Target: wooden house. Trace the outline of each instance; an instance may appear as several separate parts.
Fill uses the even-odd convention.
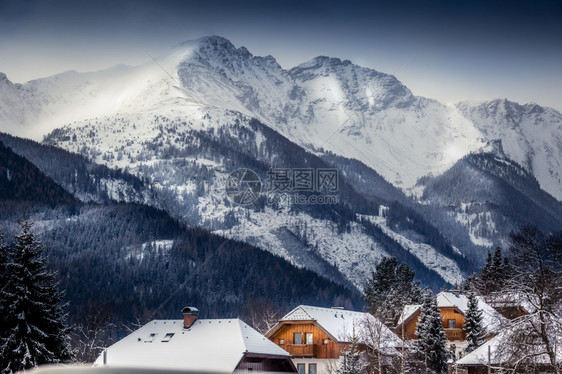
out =
[[[367,313],[344,310],[340,308],[328,308],[300,305],[283,317],[265,336],[291,354],[294,363],[300,374],[322,374],[333,372],[342,355],[342,351],[348,347],[353,336],[359,337],[360,344],[368,344],[369,337],[366,331],[367,326],[377,326],[377,333],[383,336],[381,349],[391,350],[395,347],[400,347],[402,343],[396,335],[373,316]]]
[[[183,309],[184,320],[153,320],[106,349],[95,362],[94,366],[151,368],[162,370],[176,370],[186,372],[202,372],[231,373],[237,371],[297,372],[291,360],[290,354],[239,319],[197,319],[197,308],[187,307]]]
[[[462,355],[464,348],[466,348],[466,334],[463,329],[465,321],[465,314],[468,309],[468,297],[457,292],[440,292],[437,296],[437,303],[442,319],[443,326],[447,340],[450,342],[450,347],[458,356]],[[421,313],[421,305],[407,305],[404,309],[398,325],[394,331],[399,336],[403,336],[405,340],[417,339],[415,333],[419,317]],[[483,313],[483,323],[488,335],[489,339],[499,332],[500,325],[506,321],[504,317],[480,298],[478,300],[478,307]]]

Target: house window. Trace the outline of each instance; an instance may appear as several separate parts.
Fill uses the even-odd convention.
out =
[[[146,343],[151,343],[153,342],[156,335],[156,333],[152,333],[143,341]]]
[[[305,374],[305,365],[304,363],[300,363],[298,364],[297,365],[298,373],[301,374]]]
[[[174,335],[174,333],[167,333],[163,339],[162,338],[162,342],[169,342],[170,340]]]
[[[284,339],[279,339],[279,345],[284,345]]]
[[[328,344],[329,340],[327,339],[323,339],[323,344],[326,345]]]
[[[307,374],[317,374],[317,364],[313,363],[315,364],[310,363],[312,364],[309,364],[309,373]]]
[[[456,320],[452,319],[449,319],[448,322],[448,328],[452,329],[455,328],[456,328]]]
[[[304,334],[300,333],[295,333],[294,336],[294,343],[295,345],[299,345],[303,344],[302,335]]]
[[[306,344],[309,345],[313,344],[313,334],[311,333],[306,333]]]

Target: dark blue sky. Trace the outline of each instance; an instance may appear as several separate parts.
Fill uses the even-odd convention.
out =
[[[244,45],[255,55],[273,55],[283,67],[289,68],[318,55],[326,55],[350,59],[355,63],[389,73],[393,73],[416,94],[451,102],[463,99],[507,98],[522,102],[533,101],[562,110],[562,2],[552,0],[524,1],[330,1],[248,1],[240,3],[225,0],[193,1],[102,0],[98,1],[62,0],[0,0],[0,71],[6,73],[12,81],[21,82],[71,69],[82,71],[98,70],[118,63],[139,64],[182,41],[212,34],[224,36],[238,46]]]

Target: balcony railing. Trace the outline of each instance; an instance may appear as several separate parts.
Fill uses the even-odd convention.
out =
[[[447,340],[452,341],[457,340],[464,341],[466,338],[465,333],[462,329],[458,328],[445,328],[445,332]]]
[[[310,357],[314,356],[314,345],[310,344],[306,345],[302,344],[300,345],[290,344],[286,344],[280,347],[282,347],[283,348],[293,356],[298,357]]]

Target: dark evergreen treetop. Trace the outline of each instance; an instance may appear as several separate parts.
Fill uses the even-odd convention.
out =
[[[486,297],[491,296],[504,290],[512,274],[510,264],[508,258],[503,256],[501,247],[497,246],[495,249],[493,255],[489,250],[487,255],[486,262],[480,273],[468,278],[464,288],[474,291],[478,294]]]
[[[419,283],[414,281],[414,273],[407,264],[403,263],[399,265],[396,257],[384,257],[377,266],[371,277],[367,282],[363,294],[363,298],[367,306],[368,311],[382,321],[388,326],[392,328],[396,326],[401,313],[405,305],[412,304],[416,304],[421,302],[421,292],[419,287]]]

